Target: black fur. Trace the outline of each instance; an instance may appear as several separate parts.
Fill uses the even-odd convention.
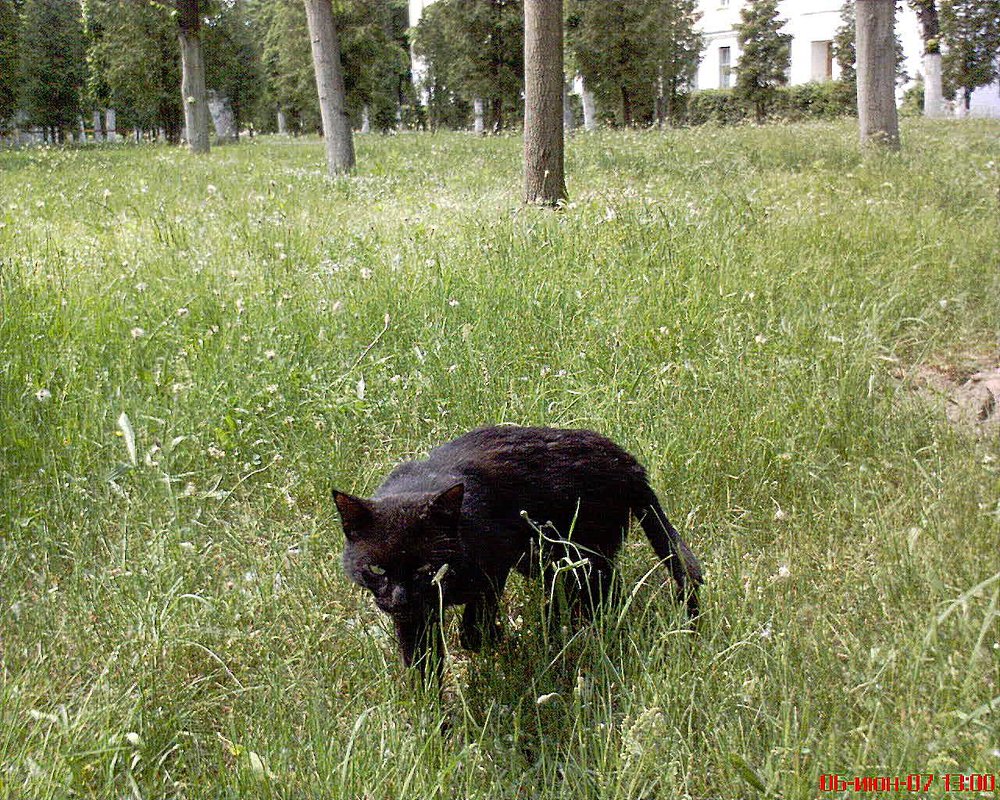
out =
[[[528,576],[542,572],[548,582],[559,559],[587,560],[580,587],[571,599],[577,611],[590,612],[607,592],[614,573],[613,562],[625,536],[631,514],[638,518],[658,557],[665,561],[692,618],[698,615],[697,590],[703,579],[699,562],[666,517],[639,461],[607,438],[591,431],[516,427],[488,427],[472,431],[431,451],[426,460],[403,463],[391,472],[370,500],[334,492],[346,539],[343,561],[347,576],[373,593],[378,607],[393,617],[402,658],[407,666],[418,662],[438,636],[439,606],[464,605],[461,642],[468,649],[478,650],[484,637],[500,636],[496,609],[512,568]]]

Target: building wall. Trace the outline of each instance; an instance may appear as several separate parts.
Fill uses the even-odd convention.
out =
[[[787,21],[782,31],[793,36],[791,50],[790,83],[799,84],[814,80],[835,79],[839,77],[839,69],[832,57],[832,40],[841,23],[840,14],[842,0],[784,0],[779,5],[779,14]],[[706,50],[698,72],[698,88],[720,88],[720,47],[729,47],[734,66],[739,55],[735,26],[740,20],[739,12],[744,4],[743,0],[700,0],[699,9],[702,14],[700,26],[705,35]],[[919,30],[915,14],[906,6],[897,16],[897,30],[902,40],[907,58],[907,72],[914,77],[919,70],[921,48]]]

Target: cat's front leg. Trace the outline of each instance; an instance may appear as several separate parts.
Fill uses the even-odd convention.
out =
[[[425,675],[427,662],[433,658],[436,670],[439,676],[443,665],[443,642],[436,612],[432,609],[426,612],[421,612],[392,615],[394,623],[400,655],[405,667],[417,666]]]

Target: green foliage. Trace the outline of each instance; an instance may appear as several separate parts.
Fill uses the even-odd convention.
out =
[[[264,94],[264,76],[261,61],[261,46],[247,0],[231,0],[220,5],[218,12],[210,16],[202,27],[202,36],[205,59],[206,86],[229,99],[238,131],[253,119]]]
[[[89,75],[88,94],[94,107],[115,107],[119,126],[123,128],[139,127],[148,130],[163,128],[169,141],[179,141],[183,120],[180,92],[180,57],[176,21],[161,8],[150,3],[131,0],[87,0],[84,10],[87,26]]]
[[[998,77],[998,53],[1000,49],[1000,0],[941,0],[940,19],[942,36],[946,46],[943,50],[942,62],[944,90],[950,97],[960,92],[962,101],[968,109],[973,90],[977,87],[987,85]]]
[[[67,130],[74,127],[81,110],[81,98],[86,78],[85,46],[81,13],[79,3],[62,0],[25,0],[22,13],[18,47],[21,83],[19,101],[29,124],[41,126],[64,135]]]
[[[835,31],[833,43],[833,53],[840,69],[840,79],[845,81],[856,82],[856,10],[854,0],[845,0],[840,9],[841,24]]]
[[[695,76],[703,47],[702,36],[694,29],[699,17],[695,0],[570,0],[567,4],[567,44],[577,71],[582,75],[588,90],[594,93],[599,109],[603,109],[619,123],[627,126],[637,123],[661,122],[678,117],[681,95],[689,89]]]
[[[856,19],[855,0],[845,0],[841,8],[841,24],[835,32],[833,44],[834,56],[841,70],[840,79],[854,83],[856,79]],[[905,55],[901,39],[897,29],[894,33],[896,60],[896,80],[899,85],[904,84],[910,79],[905,69]],[[899,12],[900,4],[898,0],[896,6]]]
[[[904,92],[902,103],[899,110],[901,115],[910,116],[922,116],[923,114],[925,87],[923,80],[918,80]]]
[[[675,122],[679,115],[682,95],[693,86],[704,47],[703,35],[695,28],[701,16],[697,9],[697,0],[658,0],[651,3],[648,13],[651,23],[653,39],[652,57],[654,62],[658,92],[657,103],[657,122],[662,124],[664,120]]]
[[[750,0],[740,11],[741,22],[735,26],[741,54],[736,69],[735,95],[752,110],[758,123],[762,123],[766,118],[778,86],[787,83],[787,73],[790,67],[791,34],[780,33],[787,20],[779,19],[777,7],[779,0]]]
[[[414,33],[415,52],[426,61],[427,70],[423,89],[429,94],[431,122],[436,126],[449,119],[461,118],[460,110],[467,110],[475,99],[482,99],[489,116],[488,125],[495,131],[520,120],[523,112],[521,99],[524,77],[524,16],[522,0],[438,0],[427,7]],[[450,108],[458,101],[459,108]]]
[[[305,8],[300,0],[261,0],[256,4],[255,17],[256,23],[263,32],[263,65],[267,86],[267,96],[276,111],[280,109],[287,115],[292,130],[297,132],[319,130],[321,126]],[[265,131],[273,129],[268,123],[274,114],[269,114],[260,124]]]
[[[838,81],[813,82],[777,88],[769,108],[768,121],[795,122],[809,120],[831,120],[846,116],[856,116],[856,85],[852,82]],[[698,125],[708,123],[719,125],[732,125],[746,121],[749,114],[745,104],[733,90],[702,90],[693,93],[685,98],[683,107],[685,124]]]
[[[334,5],[342,58],[349,111],[356,125],[360,123],[363,105],[370,108],[374,126],[384,130],[394,128],[399,105],[409,98],[408,74],[409,60],[405,35],[405,8],[401,0],[352,0]],[[291,129],[296,132],[320,130],[321,124],[306,15],[302,0],[256,0],[251,11],[258,39],[263,42],[262,58],[266,89],[260,106],[259,125],[265,130],[274,130],[275,112],[280,108],[288,118]]]
[[[339,20],[348,106],[353,118],[360,122],[363,108],[368,107],[373,129],[385,132],[395,129],[397,125],[397,115],[405,105],[411,108],[415,105],[410,69],[407,32],[408,10],[405,0],[359,0],[347,6]]]
[[[0,0],[0,134],[4,134],[12,124],[17,108],[18,77],[20,68],[18,51],[19,25],[18,4],[13,0]]]
[[[960,126],[904,119],[907,151],[888,157],[862,155],[854,122],[596,133],[571,140],[568,163],[575,201],[557,215],[519,204],[520,138],[444,134],[362,138],[357,177],[331,182],[318,140],[257,139],[192,159],[176,147],[44,149],[0,153],[0,794],[3,800],[85,798],[422,798],[611,800],[768,797],[815,800],[820,773],[994,772],[996,671],[998,439],[952,429],[936,391],[925,401],[908,376],[970,373],[968,354],[995,355],[1000,289],[996,264],[997,121],[973,120]],[[416,689],[400,672],[385,618],[341,574],[341,538],[328,490],[370,491],[393,465],[485,420],[599,428],[640,455],[667,510],[706,565],[705,615],[698,636],[689,635],[658,569],[638,530],[622,560],[627,605],[567,638],[542,636],[540,588],[512,578],[502,613],[509,636],[496,650],[465,659],[448,624],[453,657],[444,696]]]
[[[588,90],[594,94],[599,110],[606,115],[611,112],[618,123],[626,126],[652,120],[655,107],[657,74],[652,53],[652,39],[646,3],[633,0],[568,0],[566,39],[577,69],[583,77]]]

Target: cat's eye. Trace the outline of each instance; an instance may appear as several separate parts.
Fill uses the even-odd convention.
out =
[[[367,568],[370,573],[376,576],[381,576],[385,575],[385,569],[377,565],[371,565],[367,567]]]

